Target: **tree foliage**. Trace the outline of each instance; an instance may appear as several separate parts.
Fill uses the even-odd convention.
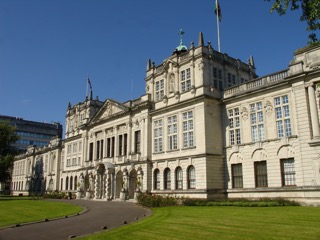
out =
[[[14,159],[15,150],[11,145],[19,139],[18,135],[16,134],[16,130],[15,128],[4,121],[0,121],[0,182],[3,182],[9,179],[10,177],[9,169],[12,168]]]
[[[320,43],[320,39],[317,38],[316,32],[320,30],[320,0],[265,0],[266,1],[271,1],[274,3],[273,4],[270,11],[272,12],[277,11],[280,16],[286,14],[286,13],[288,9],[292,10],[296,10],[301,9],[302,13],[300,17],[300,21],[306,21],[308,26],[306,30],[310,32],[309,37],[309,44],[313,45],[314,44],[318,44]]]

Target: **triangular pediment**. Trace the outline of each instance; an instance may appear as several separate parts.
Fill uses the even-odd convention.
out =
[[[105,101],[105,102],[98,112],[97,113],[92,120],[92,122],[101,121],[99,120],[107,119],[128,111],[129,110],[128,107],[127,107],[120,103],[109,99]]]

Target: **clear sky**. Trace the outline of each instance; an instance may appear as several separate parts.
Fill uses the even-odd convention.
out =
[[[94,97],[98,95],[101,101],[109,98],[122,102],[140,97],[145,92],[145,71],[149,57],[157,65],[170,56],[179,43],[178,31],[181,27],[185,31],[184,44],[189,47],[193,40],[197,45],[199,32],[203,32],[205,42],[211,41],[214,49],[217,49],[217,27],[214,12],[214,0],[90,0],[0,0],[0,114],[21,117],[25,119],[43,122],[59,121],[65,126],[65,116],[68,103],[75,104],[84,100],[86,95],[86,78],[90,77]],[[222,12],[221,31],[221,51],[244,62],[253,54],[258,75],[262,76],[287,68],[295,50],[305,46],[307,42],[306,24],[299,21],[300,11],[291,12],[281,17],[276,14],[270,14],[271,3],[263,0],[219,0]]]

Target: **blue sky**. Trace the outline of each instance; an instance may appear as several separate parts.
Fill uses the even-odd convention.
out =
[[[197,45],[199,31],[203,32],[205,42],[211,41],[214,49],[217,49],[217,35],[216,18],[214,14],[214,0],[164,0],[160,1],[144,0],[0,0],[0,114],[21,117],[25,119],[43,122],[59,121],[64,125],[67,106],[69,101],[73,105],[84,100],[86,93],[86,79],[89,75],[92,84],[94,97],[98,95],[100,100],[110,98],[122,102],[142,96],[145,90],[145,72],[148,59],[151,58],[157,65],[170,55],[179,42],[178,32],[181,27],[185,31],[184,42],[188,48],[193,40]],[[287,68],[295,50],[306,45],[307,40],[306,24],[299,21],[299,10],[280,17],[276,13],[270,14],[271,3],[263,0],[220,0],[222,12],[221,31],[221,51],[246,62],[250,55],[254,57],[258,76],[263,76]]]

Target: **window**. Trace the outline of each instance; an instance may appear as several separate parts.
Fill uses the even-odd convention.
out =
[[[193,112],[191,111],[189,111],[182,114],[183,120],[182,118],[183,130],[183,148],[195,146],[194,145],[194,135],[193,118]]]
[[[107,138],[107,157],[111,157],[111,138]]]
[[[260,102],[256,103],[250,104],[250,109],[251,113],[250,115],[251,123],[251,127],[252,141],[255,142],[264,140],[264,124],[263,109],[262,102]]]
[[[73,190],[73,177],[71,175],[70,180],[70,190]]]
[[[295,178],[295,163],[293,158],[289,158],[291,159],[282,159],[280,160],[281,166],[281,172],[282,182],[282,186],[292,186],[296,185]]]
[[[96,144],[96,159],[100,159],[100,141],[97,141]]]
[[[119,147],[118,145],[119,151],[118,149],[119,155],[120,156],[124,155],[123,154],[122,150],[123,142],[123,135],[119,135],[118,138],[119,145],[118,143]]]
[[[168,133],[168,149],[170,150],[174,150],[178,148],[177,137],[177,116],[175,115],[176,116],[168,117],[168,127],[167,125]]]
[[[139,153],[142,151],[140,150],[141,144],[141,131],[139,130],[140,131],[136,131],[135,134],[135,147],[134,149],[135,153]]]
[[[166,190],[170,190],[171,188],[171,172],[169,168],[166,168],[164,171],[164,189]]]
[[[213,68],[213,73],[214,83],[213,81],[214,88],[221,90],[223,90],[222,72],[221,69],[215,68]]]
[[[76,158],[72,158],[72,166],[76,166],[77,164],[77,159]]]
[[[73,143],[73,153],[76,153],[77,151],[77,143]]]
[[[267,165],[266,161],[261,161],[259,162],[254,162],[255,178],[255,183],[256,187],[268,187],[267,172]]]
[[[181,167],[178,167],[176,170],[176,189],[183,189],[183,173]]]
[[[280,139],[281,138],[285,136],[287,136],[287,137],[292,135],[290,119],[289,100],[287,95],[284,96],[275,98],[275,113],[276,117],[277,135]]]
[[[181,71],[181,92],[185,92],[190,90],[191,88],[191,77],[190,68],[186,68],[188,69]]]
[[[154,172],[154,190],[160,190],[160,173],[159,169],[156,169]]]
[[[90,143],[89,146],[89,161],[92,161],[93,159],[93,143]]]
[[[188,169],[188,188],[191,189],[195,189],[196,187],[196,179],[195,170],[194,166],[190,166]]]
[[[80,153],[82,150],[82,141],[79,141],[79,145],[78,150]]]
[[[229,124],[229,131],[230,145],[241,144],[241,138],[240,123],[240,119],[239,108],[234,108],[236,109],[232,109],[228,110]]]
[[[156,96],[155,100],[158,101],[162,100],[164,96],[164,80],[162,79],[163,80],[156,81],[155,86],[155,94]]]
[[[124,151],[123,149],[124,155],[127,155],[127,134],[124,134]]]
[[[232,188],[242,188],[243,186],[243,181],[242,168],[242,164],[240,163],[238,164],[233,164],[231,165],[232,177]]]
[[[162,128],[163,124],[161,119],[158,120],[154,121],[154,152],[162,152],[163,150],[162,135],[163,137]]]
[[[71,152],[71,144],[68,144],[67,147],[67,154],[70,154]]]
[[[77,176],[75,176],[74,181],[74,188],[76,191],[77,185]]]
[[[69,177],[66,177],[65,190],[68,190],[69,181]]]

